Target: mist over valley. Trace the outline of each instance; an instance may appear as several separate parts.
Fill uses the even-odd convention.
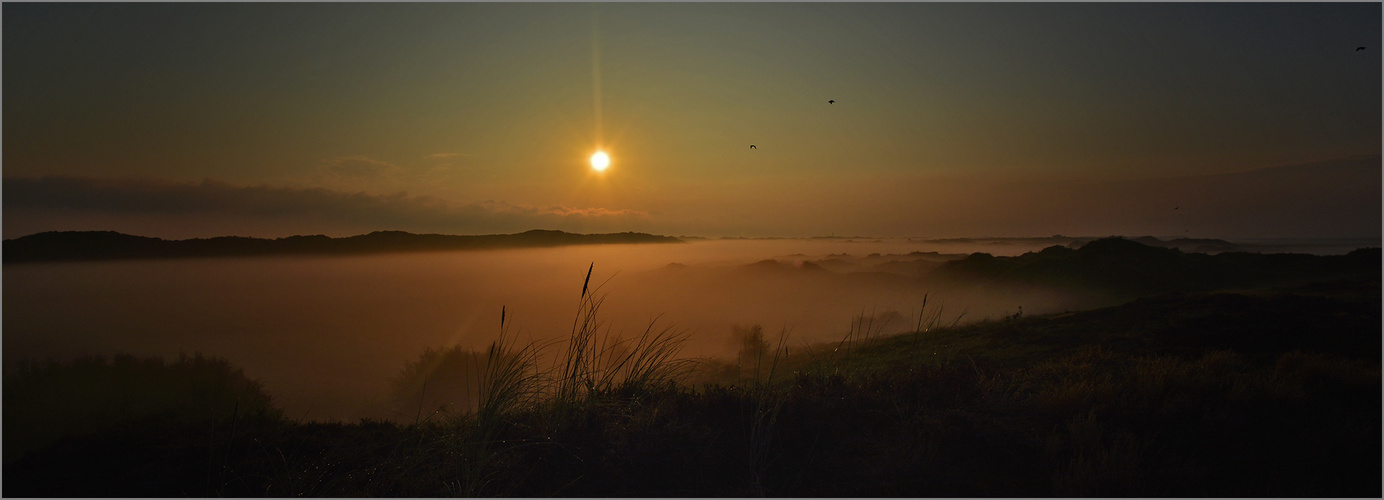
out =
[[[947,322],[969,323],[1005,317],[1020,312],[1033,315],[1109,306],[1139,296],[1140,289],[1115,289],[1063,278],[1063,271],[1014,279],[976,262],[1045,255],[1095,240],[1055,236],[1051,238],[919,239],[832,238],[804,239],[693,239],[673,244],[590,245],[492,250],[398,252],[372,255],[154,259],[20,264],[4,266],[4,364],[119,353],[174,358],[182,352],[224,356],[259,381],[289,415],[311,419],[397,418],[382,407],[391,379],[426,349],[482,350],[498,336],[501,307],[506,309],[511,330],[522,342],[544,343],[569,336],[585,272],[592,266],[591,287],[607,298],[600,314],[608,331],[630,337],[654,323],[689,332],[682,355],[700,358],[734,358],[738,344],[733,329],[759,325],[775,335],[786,331],[792,347],[840,340],[862,314],[886,334],[913,330],[926,298]],[[1160,255],[1181,253],[1131,242]],[[1159,282],[1159,276],[1140,276],[1141,283]],[[1142,239],[1166,246],[1177,240]]]

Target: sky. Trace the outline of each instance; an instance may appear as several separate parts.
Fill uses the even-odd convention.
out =
[[[380,230],[460,234],[514,233],[532,229],[709,236],[866,236],[896,237],[1157,235],[1229,238],[1381,237],[1381,5],[1377,3],[1085,3],[1061,4],[929,3],[267,3],[3,4],[3,232],[6,239],[49,230],[109,230],[167,238],[312,234],[347,236]],[[587,159],[599,149],[610,154],[610,169],[594,172]]]

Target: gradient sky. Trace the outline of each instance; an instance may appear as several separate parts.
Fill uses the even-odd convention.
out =
[[[1380,3],[1163,4],[778,3],[196,4],[3,4],[3,228],[6,239],[47,230],[112,230],[159,237],[347,235],[387,229],[462,234],[550,229],[716,236],[1006,236],[1142,234],[1208,237],[1381,236],[1381,7]],[[594,174],[586,159],[600,147],[611,153],[611,169]]]

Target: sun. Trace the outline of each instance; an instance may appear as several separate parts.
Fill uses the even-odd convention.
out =
[[[608,167],[610,163],[610,157],[603,151],[598,151],[590,157],[590,163],[592,168],[597,171],[605,171]]]

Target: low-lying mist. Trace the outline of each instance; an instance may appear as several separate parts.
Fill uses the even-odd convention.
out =
[[[681,244],[585,246],[512,250],[393,254],[340,257],[286,257],[155,260],[21,265],[4,268],[4,363],[118,353],[169,358],[197,352],[224,357],[260,381],[290,418],[345,419],[379,415],[393,378],[428,349],[484,349],[499,333],[502,306],[510,335],[519,342],[545,342],[569,336],[588,267],[594,265],[590,286],[606,297],[600,316],[609,331],[627,337],[640,333],[654,321],[690,333],[681,355],[693,357],[731,357],[739,347],[734,329],[761,324],[766,332],[789,331],[789,345],[839,340],[859,315],[873,316],[885,335],[913,329],[926,294],[930,311],[940,307],[943,322],[984,320],[1022,311],[1033,314],[1106,305],[1101,298],[1035,288],[1018,289],[944,288],[923,279],[927,270],[974,250],[1009,256],[1041,249],[1041,243],[936,242],[822,239],[818,240],[711,240]]]

